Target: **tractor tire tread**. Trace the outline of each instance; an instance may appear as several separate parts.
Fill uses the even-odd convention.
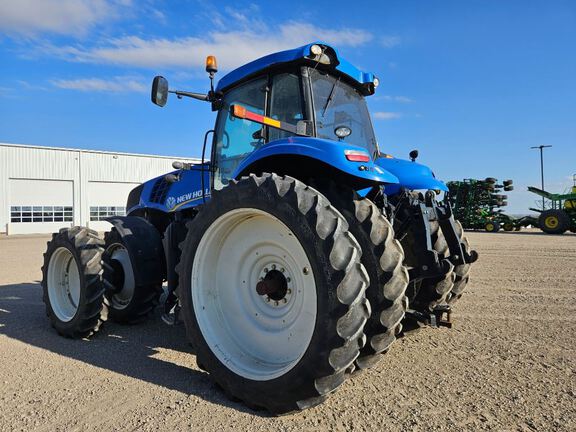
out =
[[[108,310],[104,300],[104,288],[101,277],[102,273],[101,257],[104,251],[104,241],[98,237],[98,232],[82,227],[76,226],[71,228],[63,228],[57,233],[53,233],[51,239],[47,244],[47,249],[44,255],[44,262],[42,268],[42,281],[43,299],[46,309],[46,313],[56,331],[62,336],[73,339],[86,338],[93,336],[101,327],[108,318]],[[53,311],[50,301],[48,289],[48,271],[49,263],[53,253],[60,247],[65,247],[71,252],[79,268],[81,288],[80,303],[74,317],[69,322],[62,322]]]
[[[212,200],[201,207],[197,216],[187,223],[188,235],[180,245],[182,258],[176,268],[180,280],[184,282],[178,289],[182,305],[182,316],[190,342],[196,347],[197,363],[203,365],[212,378],[230,397],[242,400],[247,407],[264,408],[277,416],[309,408],[320,403],[345,380],[347,369],[351,367],[358,356],[365,339],[363,330],[370,313],[370,306],[364,295],[369,282],[368,274],[360,262],[361,250],[357,241],[348,231],[348,224],[345,219],[320,192],[294,178],[268,173],[258,175],[252,174],[230,182],[227,187],[213,192]],[[320,317],[326,335],[323,347],[310,345],[303,357],[294,368],[303,368],[308,372],[295,376],[291,375],[293,369],[273,381],[279,385],[262,384],[235,376],[216,358],[205,341],[194,315],[190,289],[184,291],[183,286],[190,286],[190,273],[195,252],[205,230],[225,208],[237,208],[253,196],[273,207],[285,203],[298,212],[298,220],[305,219],[328,259],[322,271],[335,287],[334,294],[327,293],[330,301],[336,304],[331,313]],[[319,364],[309,364],[310,360],[319,356],[323,359]]]

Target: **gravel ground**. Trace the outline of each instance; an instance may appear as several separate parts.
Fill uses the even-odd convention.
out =
[[[472,244],[480,252],[480,260],[472,268],[472,282],[453,313],[454,329],[424,329],[397,342],[379,365],[346,381],[324,405],[295,415],[276,418],[229,401],[197,366],[181,326],[169,328],[157,317],[139,326],[120,326],[110,322],[93,340],[69,340],[59,337],[49,325],[41,298],[40,268],[47,237],[0,238],[0,431],[121,430],[311,430],[345,430],[428,431],[433,430],[576,431],[576,274],[576,235],[552,236],[526,231],[519,233],[468,233]]]

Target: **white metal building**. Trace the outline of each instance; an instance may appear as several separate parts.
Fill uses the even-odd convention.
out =
[[[0,143],[0,232],[11,234],[52,233],[63,227],[82,225],[98,230],[107,230],[110,224],[100,221],[105,217],[125,214],[125,207],[128,194],[135,186],[149,179],[173,170],[172,162],[176,160],[198,164],[199,159],[60,148]]]

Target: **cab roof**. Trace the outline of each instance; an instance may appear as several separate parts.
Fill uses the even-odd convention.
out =
[[[248,63],[230,72],[221,78],[217,85],[216,91],[224,91],[237,84],[268,69],[291,63],[297,63],[314,65],[318,62],[310,58],[312,45],[318,45],[323,48],[324,52],[328,53],[331,60],[330,65],[321,65],[323,69],[334,70],[345,76],[360,88],[371,89],[367,94],[373,94],[373,84],[375,79],[374,74],[361,71],[339,55],[337,50],[323,42],[315,42],[290,50],[273,53]]]

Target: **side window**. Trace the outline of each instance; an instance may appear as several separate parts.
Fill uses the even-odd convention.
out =
[[[253,151],[259,146],[265,144],[262,132],[262,125],[248,120],[235,118],[231,115],[230,106],[234,104],[238,104],[253,112],[263,115],[265,111],[267,84],[267,78],[260,78],[247,83],[229,92],[225,95],[222,108],[219,113],[215,134],[215,157],[216,169],[214,175],[214,189],[220,189],[227,185],[238,165]]]
[[[298,121],[303,119],[303,106],[299,76],[295,74],[286,73],[274,76],[272,80],[272,91],[270,103],[270,112],[269,116],[274,119],[289,123],[295,125]],[[268,141],[280,139],[292,135],[291,133],[270,127],[268,129]]]

